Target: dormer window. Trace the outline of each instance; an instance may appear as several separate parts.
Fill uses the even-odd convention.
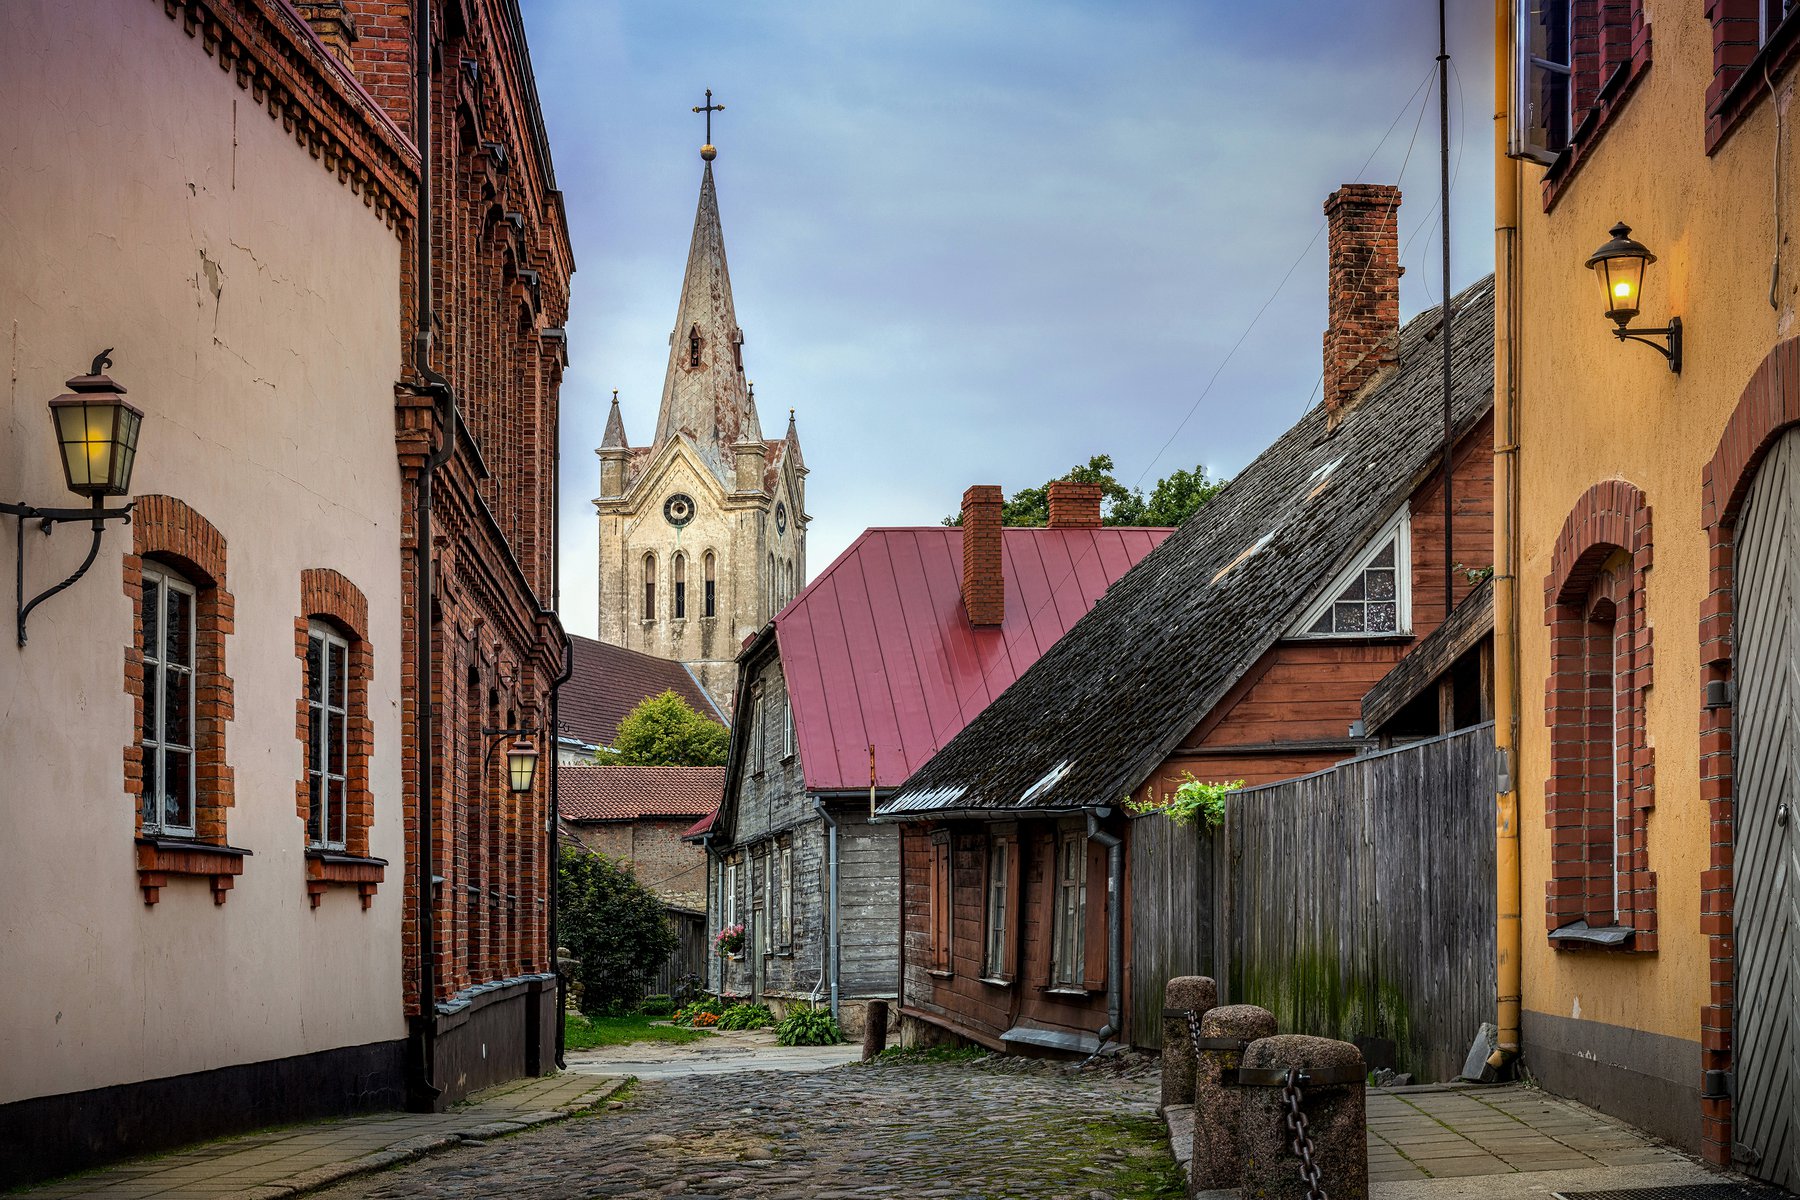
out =
[[[701,338],[697,323],[691,327],[689,337],[689,368],[698,368],[701,364],[700,356],[701,348]]]
[[[1338,577],[1296,626],[1292,637],[1382,637],[1408,634],[1411,630],[1410,593],[1410,510],[1405,506],[1381,530],[1351,568]]]

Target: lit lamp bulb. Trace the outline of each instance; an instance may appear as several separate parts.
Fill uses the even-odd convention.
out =
[[[1657,259],[1645,246],[1630,237],[1630,227],[1620,222],[1610,229],[1611,239],[1591,255],[1586,265],[1595,272],[1606,294],[1606,316],[1623,329],[1639,314],[1641,285],[1645,267]]]

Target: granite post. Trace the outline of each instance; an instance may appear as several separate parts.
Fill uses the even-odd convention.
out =
[[[1332,1200],[1367,1200],[1368,1189],[1364,1063],[1360,1050],[1350,1043],[1303,1035],[1280,1035],[1257,1040],[1245,1049],[1241,1066],[1246,1071],[1296,1069],[1333,1074],[1348,1081],[1303,1084],[1300,1102],[1322,1186]],[[1242,1194],[1245,1200],[1305,1200],[1308,1191],[1299,1161],[1290,1146],[1283,1087],[1275,1086],[1242,1086],[1241,1095]]]
[[[1172,1105],[1188,1105],[1194,1102],[1195,1053],[1190,1032],[1218,1003],[1217,986],[1213,979],[1200,976],[1181,976],[1170,979],[1166,984],[1162,1030],[1161,1081],[1160,1108],[1165,1109]],[[1187,1015],[1193,1013],[1192,1025]]]
[[[1199,1050],[1194,1081],[1194,1131],[1190,1171],[1191,1193],[1239,1186],[1242,1172],[1239,1141],[1241,1088],[1226,1081],[1239,1065],[1242,1046],[1275,1033],[1277,1021],[1268,1010],[1252,1005],[1230,1005],[1213,1008],[1200,1022],[1201,1041],[1211,1044]]]

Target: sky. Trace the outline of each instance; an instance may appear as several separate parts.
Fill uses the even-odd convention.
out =
[[[561,612],[571,632],[596,632],[598,447],[614,387],[632,444],[646,443],[654,425],[701,174],[702,119],[690,110],[714,89],[715,176],[745,358],[766,436],[778,438],[793,407],[807,464],[808,568],[816,576],[867,526],[938,523],[971,483],[1036,486],[1101,452],[1113,456],[1121,482],[1145,488],[1181,467],[1231,476],[1317,402],[1326,309],[1323,199],[1342,182],[1400,183],[1403,318],[1435,305],[1441,293],[1436,4],[1426,0],[1216,2],[1212,0],[897,0],[883,5],[801,0],[699,4],[681,0],[523,0],[528,40],[577,262],[568,327],[571,364],[562,387]],[[1461,289],[1492,270],[1492,7],[1449,0],[1452,286]]]

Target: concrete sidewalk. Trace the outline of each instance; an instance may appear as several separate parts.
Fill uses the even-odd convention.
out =
[[[45,1183],[21,1193],[33,1198],[100,1197],[109,1200],[194,1198],[242,1200],[275,1200],[312,1191],[351,1177],[409,1161],[454,1146],[483,1141],[575,1114],[598,1104],[625,1082],[624,1076],[564,1072],[557,1075],[519,1081],[479,1093],[446,1114],[388,1112],[292,1126],[220,1140]]]

